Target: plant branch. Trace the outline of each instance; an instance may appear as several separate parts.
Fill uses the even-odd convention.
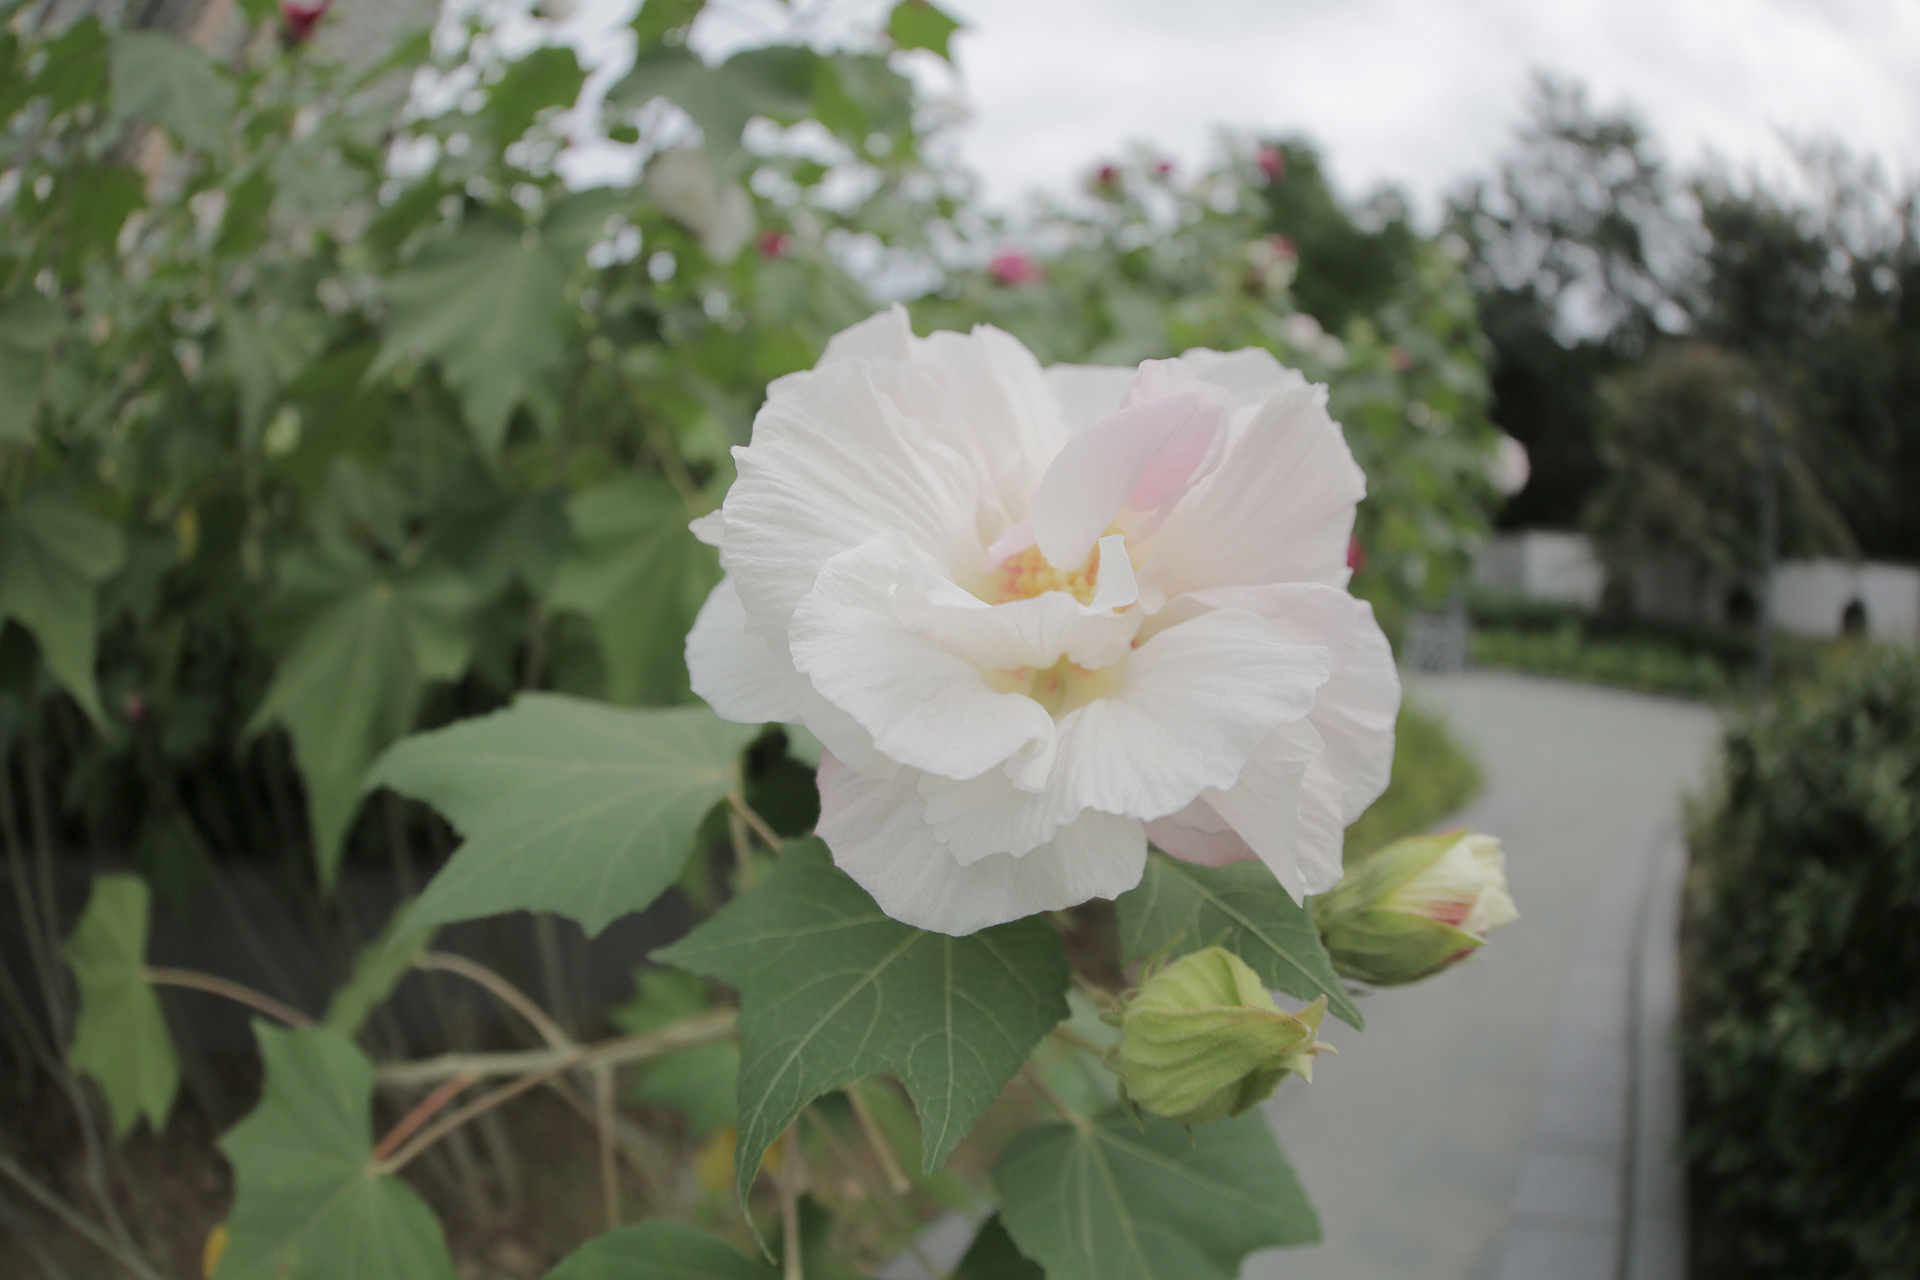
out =
[[[451,953],[428,951],[414,959],[413,966],[420,970],[449,972],[466,978],[484,988],[524,1018],[552,1049],[572,1049],[575,1042],[529,997],[496,971],[466,957]]]
[[[798,1199],[805,1176],[800,1147],[800,1136],[797,1123],[787,1131],[778,1183],[783,1233],[783,1280],[803,1280],[803,1258]]]
[[[315,1025],[314,1018],[239,983],[220,977],[195,971],[149,966],[142,969],[142,977],[151,984],[184,987],[220,995],[251,1007],[291,1027],[309,1029]]]
[[[596,1045],[540,1052],[533,1059],[544,1064],[440,1118],[385,1160],[373,1166],[378,1173],[390,1173],[398,1170],[435,1142],[468,1121],[565,1072],[584,1067],[643,1060],[731,1035],[737,1016],[731,1009],[698,1016],[650,1034],[622,1037]],[[473,1073],[476,1078],[503,1058],[520,1059],[519,1069],[526,1070],[527,1054],[475,1054],[471,1055],[445,1055],[436,1062],[461,1062],[453,1074]],[[437,1076],[416,1074],[412,1082]],[[391,1073],[382,1082],[397,1083]],[[400,1065],[425,1067],[431,1063]]]
[[[469,1072],[477,1079],[547,1071],[547,1067],[563,1071],[596,1062],[611,1064],[643,1061],[728,1038],[734,1032],[738,1014],[729,1008],[696,1015],[655,1031],[561,1049],[442,1054],[432,1058],[382,1065],[375,1070],[378,1083],[388,1086],[418,1085]]]
[[[888,1184],[895,1195],[904,1196],[910,1192],[912,1184],[901,1169],[895,1154],[868,1107],[856,1083],[846,1087],[843,1091],[847,1097],[864,1136],[879,1161]]]
[[[778,853],[785,843],[767,822],[749,806],[740,792],[731,790],[726,797],[730,808],[772,852]]]
[[[0,1174],[4,1174],[74,1231],[119,1262],[125,1269],[145,1280],[161,1280],[160,1276],[142,1259],[123,1247],[104,1231],[40,1183],[8,1155],[0,1152]]]
[[[457,1094],[476,1081],[472,1075],[456,1075],[443,1082],[418,1103],[379,1140],[372,1153],[371,1160],[376,1165],[391,1155],[395,1149]]]
[[[905,1247],[932,1280],[949,1280],[948,1273],[934,1262],[919,1244],[917,1226],[905,1210],[902,1196],[882,1194],[875,1198],[898,1231],[905,1235]],[[859,1176],[858,1161],[828,1120],[815,1108],[809,1107],[805,1113],[841,1165],[852,1175]]]
[[[620,1225],[620,1208],[617,1166],[615,1160],[613,1070],[611,1066],[603,1065],[593,1070],[595,1125],[598,1141],[599,1165],[606,1229],[611,1231]]]

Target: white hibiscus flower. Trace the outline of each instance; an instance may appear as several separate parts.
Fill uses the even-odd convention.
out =
[[[801,722],[824,743],[819,831],[841,866],[895,919],[951,935],[1129,890],[1141,878],[1148,840],[1175,856],[1212,865],[1258,856],[1297,899],[1339,881],[1342,832],[1387,784],[1400,690],[1390,651],[1367,605],[1346,593],[1348,540],[1365,481],[1325,407],[1325,392],[1261,351],[1198,351],[1131,369],[1039,364],[1019,341],[993,328],[917,338],[899,307],[838,334],[816,368],[773,383],[722,509],[694,523],[696,534],[719,548],[725,571],[686,642],[693,688],[728,720]]]

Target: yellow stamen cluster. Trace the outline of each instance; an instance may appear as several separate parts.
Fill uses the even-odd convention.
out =
[[[1030,546],[1005,560],[994,572],[993,577],[1000,594],[1000,602],[1032,598],[1049,591],[1065,591],[1083,604],[1090,604],[1096,589],[1100,552],[1097,545],[1085,565],[1076,571],[1062,570],[1051,564],[1036,546]]]

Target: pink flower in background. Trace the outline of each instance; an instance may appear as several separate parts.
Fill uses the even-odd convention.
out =
[[[1395,345],[1389,349],[1388,354],[1389,362],[1396,371],[1404,373],[1412,369],[1414,361],[1412,355],[1405,346]]]
[[[281,36],[283,43],[289,46],[302,45],[311,39],[319,23],[329,10],[331,0],[282,0],[279,7],[282,20]]]
[[[686,641],[693,688],[728,720],[801,722],[823,742],[819,832],[843,867],[897,920],[952,935],[1126,891],[1140,880],[1149,838],[1171,854],[1210,865],[1258,857],[1296,898],[1339,881],[1343,830],[1387,784],[1400,690],[1390,650],[1367,605],[1345,591],[1350,530],[1365,483],[1318,388],[1262,351],[1196,352],[1131,368],[1041,366],[1015,338],[988,327],[916,337],[898,307],[836,336],[816,368],[774,381],[722,510],[695,522],[695,533],[718,547],[725,572]]]
[[[792,244],[791,237],[777,228],[768,227],[761,231],[756,242],[759,255],[764,259],[780,259],[790,255]]]
[[[1256,151],[1256,164],[1265,181],[1270,184],[1284,176],[1285,166],[1284,154],[1278,149],[1268,144],[1261,144]]]
[[[1043,278],[1044,273],[1038,264],[1024,252],[1008,248],[993,256],[988,268],[990,276],[1000,285],[1013,286],[1037,282]]]
[[[1346,557],[1346,565],[1351,572],[1357,573],[1364,569],[1366,561],[1366,554],[1363,546],[1357,537],[1350,537]]]

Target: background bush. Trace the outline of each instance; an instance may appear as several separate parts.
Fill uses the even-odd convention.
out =
[[[1760,720],[1728,730],[1724,773],[1712,798],[1693,814],[1685,1056],[1689,1074],[1688,1150],[1694,1166],[1700,1262],[1710,1275],[1888,1279],[1912,1276],[1920,1251],[1920,847],[1920,658],[1909,652],[1869,654]]]

